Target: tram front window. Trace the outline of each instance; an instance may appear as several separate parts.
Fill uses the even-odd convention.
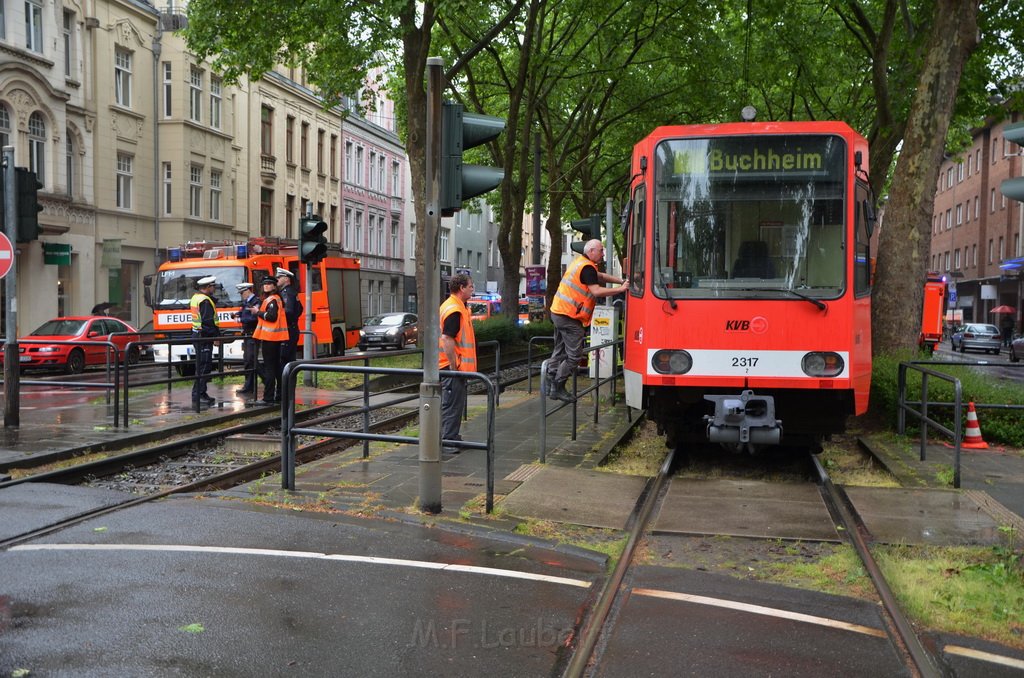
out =
[[[792,298],[791,291],[817,299],[835,298],[843,293],[846,274],[845,181],[846,146],[841,138],[829,135],[749,136],[668,140],[657,147],[655,169],[656,189],[652,239],[655,294],[666,298]]]

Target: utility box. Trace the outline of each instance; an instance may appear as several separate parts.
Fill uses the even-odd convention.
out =
[[[591,325],[590,346],[597,346],[617,340],[618,324],[618,306],[597,306],[594,310]],[[589,377],[594,378],[606,378],[611,377],[615,366],[614,362],[616,354],[614,348],[610,346],[589,353]]]

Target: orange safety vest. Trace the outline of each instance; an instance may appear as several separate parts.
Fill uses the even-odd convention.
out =
[[[283,303],[279,295],[275,293],[267,296],[261,304],[260,311],[261,313],[266,311],[271,301],[276,299],[278,306],[277,319],[272,322],[259,316],[257,327],[253,334],[253,338],[261,341],[282,342],[288,341],[288,335],[287,320],[284,313],[283,307]]]
[[[596,304],[596,299],[587,286],[582,283],[581,278],[582,272],[586,266],[596,267],[592,261],[584,256],[580,255],[570,263],[559,285],[551,303],[550,312],[556,314],[580,320],[584,327],[589,326],[591,322],[591,317]]]
[[[455,296],[450,296],[440,307],[440,320],[442,333],[445,319],[453,313],[459,313],[461,317],[459,332],[455,338],[455,351],[459,364],[456,369],[460,371],[477,372],[475,333],[470,312],[463,302]],[[448,369],[450,365],[439,339],[439,369]]]

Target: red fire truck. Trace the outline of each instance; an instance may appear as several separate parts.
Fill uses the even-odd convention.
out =
[[[306,313],[312,313],[312,330],[316,336],[318,347],[317,355],[338,354],[357,343],[362,320],[360,304],[360,262],[358,258],[345,257],[335,250],[312,268],[312,304],[308,304],[305,287],[306,265],[298,260],[296,243],[275,238],[259,238],[243,242],[190,242],[182,246],[168,248],[166,261],[160,265],[156,274],[144,277],[146,302],[153,310],[153,330],[171,338],[188,338],[191,332],[190,300],[195,290],[195,280],[212,275],[217,279],[214,296],[220,328],[228,330],[241,329],[235,314],[240,310],[241,296],[236,287],[238,283],[251,282],[258,294],[261,278],[274,275],[276,267],[287,268],[295,274],[300,298]],[[153,354],[157,362],[187,362],[194,359],[192,346],[183,345],[155,345]],[[242,341],[234,341],[223,346],[225,360],[241,362],[242,358]],[[179,372],[189,373],[194,365],[179,365]],[[305,330],[305,320],[301,319],[300,330]]]

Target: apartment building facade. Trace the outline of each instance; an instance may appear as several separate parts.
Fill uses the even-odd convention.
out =
[[[141,326],[151,317],[141,294],[144,275],[154,272],[168,247],[191,241],[242,241],[261,236],[296,238],[298,218],[310,209],[329,223],[329,240],[363,261],[363,313],[401,308],[409,286],[404,248],[408,229],[408,163],[395,129],[392,103],[379,95],[375,114],[343,114],[348,105],[326,110],[300,71],[278,69],[255,81],[229,85],[190,52],[177,32],[184,19],[140,0],[0,0],[0,142],[15,146],[16,164],[36,171],[42,181],[39,241],[17,246],[18,331],[23,334],[56,315],[88,313],[96,303],[110,302],[119,316]],[[70,246],[70,256],[55,260],[42,253],[47,244]]]
[[[934,271],[947,274],[956,287],[949,301],[950,318],[961,318],[965,322],[986,322],[998,325],[1011,315],[1017,331],[1021,331],[1021,310],[1024,293],[1024,250],[1024,204],[1003,196],[1000,189],[1003,180],[1022,175],[1021,148],[1003,138],[1002,128],[1023,119],[1019,112],[1010,112],[1004,119],[991,121],[974,132],[972,145],[958,156],[946,158],[940,169],[932,221],[932,232],[929,268]],[[1016,310],[1013,314],[991,314],[993,308],[1009,305]]]

